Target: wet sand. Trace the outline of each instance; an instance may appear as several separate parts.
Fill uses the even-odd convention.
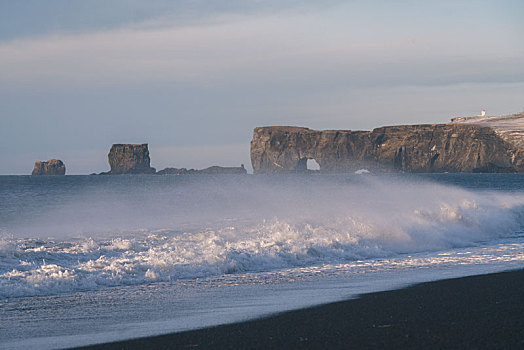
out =
[[[524,270],[506,272],[425,283],[403,289],[367,294],[355,299],[287,312],[261,319],[184,332],[97,345],[85,349],[270,349],[308,348],[323,349],[386,349],[390,348],[437,349],[457,348],[462,349],[524,349]]]

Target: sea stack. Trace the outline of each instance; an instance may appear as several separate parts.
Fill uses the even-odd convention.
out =
[[[51,159],[47,161],[35,161],[34,168],[31,175],[65,175],[66,169],[64,164],[61,160],[55,159]]]
[[[151,174],[156,172],[155,168],[150,167],[150,159],[149,155],[148,144],[113,144],[109,153],[108,158],[111,169],[109,174]]]

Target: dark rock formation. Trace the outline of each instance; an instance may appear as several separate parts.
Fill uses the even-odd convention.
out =
[[[157,175],[183,175],[187,174],[192,173],[197,170],[193,169],[181,168],[169,168],[169,167],[154,173]]]
[[[248,174],[242,163],[241,167],[228,167],[212,166],[201,170],[181,168],[166,168],[156,173],[158,175],[175,175],[198,174]]]
[[[247,174],[247,172],[242,163],[240,167],[230,167],[212,166],[198,171],[203,174]]]
[[[150,160],[148,148],[148,144],[113,144],[108,155],[109,162],[111,169],[107,174],[150,174],[155,173],[155,169],[150,166]]]
[[[182,168],[166,168],[158,172],[154,168],[150,167],[150,160],[148,148],[148,144],[113,144],[108,156],[111,169],[109,172],[100,173],[100,175],[127,174],[154,174],[163,175],[172,174],[176,175],[189,174],[246,174],[247,172],[243,164],[239,167],[226,167],[214,166],[204,169],[199,170]]]
[[[34,168],[31,175],[65,175],[66,169],[64,163],[60,160],[56,159],[52,159],[47,161],[35,161]]]
[[[306,128],[281,126],[255,128],[251,145],[251,157],[254,173],[272,173],[303,172],[307,171],[307,159],[315,159],[320,166],[320,172],[352,172],[364,168],[373,171],[390,172],[394,171],[417,172],[524,172],[524,153],[518,142],[502,135],[500,130],[492,125],[475,124],[471,119],[468,123],[458,122],[443,124],[407,125],[383,127],[368,131],[333,130],[317,131]],[[504,132],[514,135],[524,118],[522,113],[519,120],[509,132],[506,127]]]

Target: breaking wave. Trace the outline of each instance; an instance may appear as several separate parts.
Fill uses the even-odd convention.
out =
[[[54,294],[98,289],[106,287],[198,278],[225,274],[266,271],[383,257],[392,257],[407,253],[444,250],[470,246],[512,235],[520,230],[524,222],[524,199],[517,194],[484,192],[478,193],[453,187],[423,183],[384,182],[374,179],[367,179],[357,184],[347,183],[301,183],[280,187],[270,183],[224,184],[219,188],[199,183],[199,199],[204,191],[208,198],[215,198],[202,207],[209,211],[215,204],[222,217],[203,221],[205,215],[193,217],[190,225],[183,226],[171,221],[162,221],[170,216],[162,215],[155,217],[165,228],[146,228],[100,234],[85,235],[81,237],[41,238],[21,238],[5,233],[0,240],[0,298]],[[74,222],[79,225],[85,224],[90,218],[83,223],[77,217]],[[195,202],[186,203],[195,212]],[[186,186],[188,191],[197,191],[196,187]],[[239,191],[245,200],[238,201]],[[247,192],[258,194],[253,197],[248,197]]]

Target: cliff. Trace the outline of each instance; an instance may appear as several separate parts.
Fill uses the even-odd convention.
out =
[[[148,144],[113,144],[108,155],[108,158],[111,169],[108,174],[148,174],[155,173],[155,169],[150,166],[150,159],[149,155]]]
[[[333,130],[316,131],[307,128],[283,126],[263,127],[255,128],[251,145],[251,157],[254,173],[272,173],[303,172],[307,171],[307,159],[314,159],[320,166],[320,172],[352,172],[364,168],[372,171],[387,172],[524,172],[524,153],[521,149],[524,139],[520,125],[524,125],[524,113],[510,116],[492,117],[487,118],[499,118],[496,123],[483,120],[458,118],[447,124],[406,125],[381,127],[370,131]],[[494,124],[505,125],[499,128]]]
[[[56,159],[52,159],[47,161],[35,161],[34,168],[31,175],[65,175],[66,169],[64,163],[60,160]]]

